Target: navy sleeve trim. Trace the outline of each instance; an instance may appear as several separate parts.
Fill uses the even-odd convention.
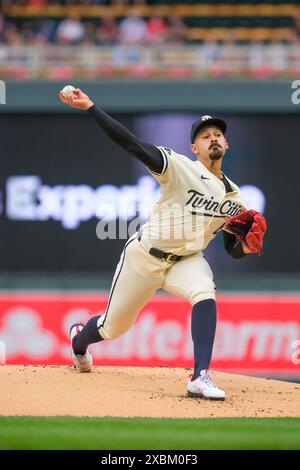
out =
[[[159,176],[162,176],[166,171],[168,167],[168,159],[167,154],[162,147],[157,147],[157,148],[160,152],[163,158],[163,167],[161,172],[158,172],[151,170],[151,172]]]

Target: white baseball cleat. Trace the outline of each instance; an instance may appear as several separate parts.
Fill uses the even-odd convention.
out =
[[[80,372],[90,372],[92,368],[93,363],[93,359],[91,355],[87,349],[86,354],[82,355],[75,354],[73,349],[72,342],[74,337],[83,329],[84,325],[79,323],[71,326],[70,331],[70,336],[72,355],[73,362],[75,367],[79,369]]]
[[[214,385],[210,377],[214,373],[206,368],[200,372],[200,376],[193,380],[191,375],[188,382],[188,396],[197,398],[201,398],[215,400],[225,400],[225,392],[221,389]]]

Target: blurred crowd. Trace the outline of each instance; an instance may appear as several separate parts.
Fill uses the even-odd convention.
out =
[[[202,32],[211,30],[202,28],[197,37],[188,33],[197,29],[188,25],[186,17],[178,15],[170,6],[170,16],[141,16],[139,6],[153,2],[145,0],[2,0],[0,14],[0,72],[2,77],[15,78],[57,78],[78,76],[92,78],[122,74],[130,76],[153,76],[177,78],[196,77],[205,74],[212,77],[247,76],[261,79],[279,76],[292,76],[300,73],[300,7],[296,9],[288,27],[279,28],[280,36],[275,36],[276,28],[267,28],[267,39],[248,35],[248,31],[259,31],[259,28],[245,27],[246,39],[237,36],[235,28],[223,28],[223,38],[215,37],[213,27],[206,38]],[[86,12],[81,16],[73,8],[62,11],[67,16],[14,16],[7,14],[11,5],[40,7],[59,4],[64,6],[81,5],[118,5],[129,6],[116,15],[116,9],[106,8],[101,9],[101,16],[87,16]],[[196,47],[176,47],[164,52],[160,46],[181,46],[187,44],[192,45]],[[69,47],[39,47],[48,45]],[[104,49],[96,46],[111,46]],[[151,46],[146,48],[140,46]]]
[[[173,15],[167,19],[157,16],[151,17],[147,19],[142,18],[137,11],[133,8],[128,16],[118,20],[110,14],[105,15],[100,19],[81,19],[78,15],[72,14],[61,20],[56,20],[48,18],[44,19],[40,18],[32,19],[16,19],[12,21],[0,14],[0,43],[5,43],[9,45],[22,44],[41,44],[46,43],[68,45],[93,44],[98,45],[132,44],[136,45],[153,45],[169,43],[174,44],[183,43],[185,40],[185,25],[181,17],[177,15]]]
[[[113,45],[117,44],[134,45],[151,45],[195,43],[199,42],[199,38],[194,38],[187,34],[188,28],[184,17],[177,14],[172,14],[166,18],[161,16],[141,17],[137,5],[147,4],[147,0],[2,0],[3,11],[8,11],[9,5],[28,6],[41,6],[61,4],[65,6],[76,5],[86,6],[93,5],[128,5],[127,15],[123,17],[114,17],[111,9],[105,9],[100,17],[81,17],[74,13],[62,18],[41,16],[28,18],[24,17],[10,17],[0,12],[0,44],[17,45],[51,44],[66,45],[82,45],[86,44],[99,45]],[[300,8],[296,11],[293,21],[293,26],[286,37],[280,38],[283,43],[293,43],[300,38]],[[229,35],[232,39],[233,31],[228,29]],[[235,42],[239,42],[237,37]]]

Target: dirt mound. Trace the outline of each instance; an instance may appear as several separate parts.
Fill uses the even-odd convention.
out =
[[[189,370],[173,368],[95,367],[92,373],[86,374],[80,373],[73,368],[65,366],[15,366],[0,366],[0,415],[62,416],[60,415],[78,416],[152,417],[173,418],[224,417],[300,417],[300,384],[284,382],[232,374],[216,373],[215,382],[226,391],[226,401],[218,402],[188,398],[186,394],[186,387]]]

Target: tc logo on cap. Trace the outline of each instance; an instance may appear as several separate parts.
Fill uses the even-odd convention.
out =
[[[209,115],[205,115],[201,117],[201,120],[204,121],[210,119],[211,119],[213,118]]]

